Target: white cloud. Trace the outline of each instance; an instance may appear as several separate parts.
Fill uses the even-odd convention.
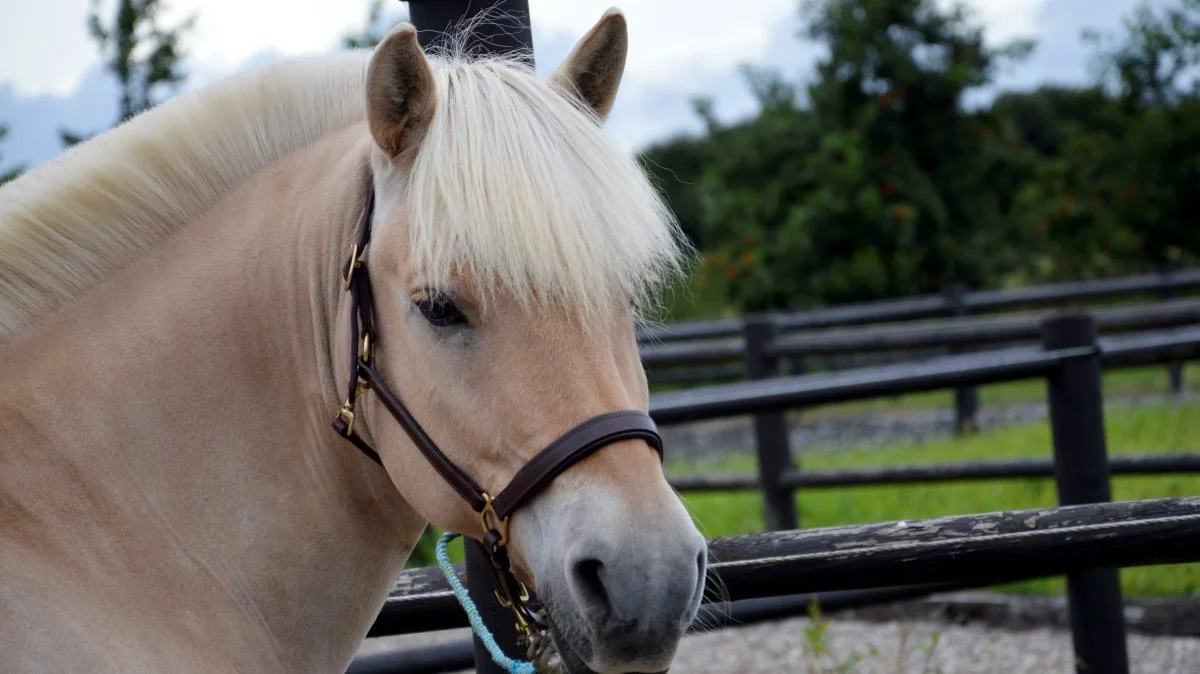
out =
[[[973,12],[975,17],[985,28],[987,40],[993,44],[1005,42],[1018,38],[1036,37],[1040,31],[1039,20],[1043,7],[1049,0],[967,0],[966,4]],[[939,0],[939,4],[946,6],[953,4],[951,0]]]
[[[343,34],[357,30],[365,22],[367,1],[350,2],[333,0],[170,0],[173,11],[170,16],[176,20],[192,14],[196,16],[195,32],[188,39],[186,45],[191,62],[207,71],[232,71],[260,52],[271,51],[285,56],[326,51],[335,47]]]
[[[629,18],[631,36],[630,75],[649,78],[688,69],[718,68],[760,57],[778,23],[796,14],[797,0],[750,0],[737,7],[736,20],[728,20],[728,0],[641,0],[624,4],[610,0],[531,0],[531,9],[538,33],[563,33],[577,40],[613,3],[619,5]],[[169,0],[168,23],[194,13],[198,16],[195,30],[186,43],[192,69],[205,72],[229,72],[260,52],[273,52],[285,55],[323,51],[334,47],[342,34],[357,29],[365,19],[368,0]],[[63,94],[73,90],[99,57],[84,27],[89,0],[12,1],[0,26],[0,82],[11,83],[20,95]]]
[[[68,94],[77,88],[84,75],[97,59],[95,48],[86,35],[84,20],[89,0],[6,0],[0,25],[0,82],[12,84],[21,95]]]
[[[530,10],[536,25],[541,29],[568,33],[576,39],[592,26],[609,6],[618,6],[628,18],[630,37],[630,53],[626,69],[632,76],[656,79],[664,74],[727,67],[763,56],[777,25],[795,15],[798,5],[797,0],[747,0],[737,5],[732,14],[729,0],[644,0],[623,3],[613,0],[530,0]]]
[[[711,95],[723,120],[750,113],[755,105],[735,67],[746,62],[778,67],[789,77],[807,76],[817,49],[797,35],[799,0],[635,0],[530,0],[540,71],[552,70],[578,38],[613,4],[624,10],[630,24],[631,50],[621,96],[612,120],[613,131],[630,148],[697,124],[686,102],[693,95]],[[200,86],[237,70],[288,55],[326,51],[337,46],[342,35],[360,29],[370,0],[165,0],[172,11],[164,19],[170,23],[195,12],[197,28],[187,41],[189,87]],[[5,6],[0,24],[0,81],[1,119],[13,120],[13,137],[26,134],[22,110],[33,111],[40,96],[73,99],[85,76],[97,68],[99,56],[84,27],[89,0],[0,0]],[[1092,20],[1108,26],[1136,0],[966,0],[993,44],[1019,37],[1038,37],[1044,43],[1028,66],[1021,66],[1018,80],[1041,81],[1050,71],[1060,79],[1078,79],[1080,56],[1077,34],[1080,26]],[[389,0],[385,4],[399,14],[400,2]],[[35,162],[51,149],[27,155]],[[946,7],[954,0],[935,0]],[[102,0],[110,9],[116,0]]]

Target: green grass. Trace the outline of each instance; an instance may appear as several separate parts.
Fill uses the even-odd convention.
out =
[[[869,412],[944,409],[953,407],[954,394],[952,390],[935,391],[844,403],[806,410],[804,414],[811,417],[832,417]],[[1169,390],[1167,370],[1164,365],[1107,371],[1103,377],[1105,396],[1110,399],[1139,395],[1166,394]],[[979,387],[980,406],[1020,404],[1045,401],[1046,385],[1043,378],[1007,382]],[[1200,393],[1200,362],[1187,364],[1184,369],[1184,386],[1187,393]]]
[[[800,522],[805,528],[1056,506],[1055,484],[1048,478],[948,484],[817,489],[797,494]],[[1048,423],[1040,422],[964,437],[896,447],[811,454],[802,458],[802,467],[814,469],[846,467],[914,465],[924,463],[1049,456],[1051,444]],[[1106,418],[1109,454],[1200,450],[1200,403],[1191,401],[1108,411]],[[755,493],[683,494],[684,500],[706,537],[751,533],[763,530],[761,502]],[[1200,563],[1126,569],[1121,572],[1123,592],[1129,596],[1160,596],[1200,593]],[[1123,500],[1200,495],[1200,475],[1116,477],[1113,482],[1114,500]],[[667,474],[749,472],[755,468],[751,457],[732,457],[700,468],[671,462]],[[1060,579],[1046,579],[1001,586],[1004,591],[1061,594],[1066,584]]]

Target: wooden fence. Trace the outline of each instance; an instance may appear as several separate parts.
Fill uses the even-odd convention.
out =
[[[713,570],[734,600],[841,591],[856,592],[859,603],[923,595],[938,589],[984,585],[1023,578],[1067,574],[1076,653],[1095,672],[1122,674],[1129,671],[1116,566],[1200,561],[1200,498],[1111,504],[1110,475],[1197,472],[1200,456],[1192,453],[1109,458],[1104,434],[1100,368],[1116,369],[1200,358],[1200,328],[1192,327],[1100,339],[1092,315],[1075,312],[1043,320],[1040,347],[1015,347],[849,371],[777,377],[653,395],[650,414],[663,426],[736,415],[755,415],[759,474],[671,479],[679,488],[736,488],[761,490],[769,533],[712,541]],[[805,473],[792,466],[785,423],[779,426],[782,410],[965,385],[976,385],[1031,378],[1046,380],[1053,441],[1053,459],[882,469],[872,472]],[[1020,519],[1002,513],[906,522],[902,528],[926,537],[889,540],[880,534],[898,523],[797,530],[794,489],[852,484],[891,484],[964,479],[990,479],[1054,475],[1062,505],[1086,508],[1032,510]],[[379,635],[465,626],[465,618],[434,569],[406,571],[402,591],[389,598],[371,634]],[[408,669],[357,669],[391,662],[383,656],[357,664],[353,671],[413,671]],[[997,534],[972,538],[970,530]],[[478,671],[491,672],[486,661]]]

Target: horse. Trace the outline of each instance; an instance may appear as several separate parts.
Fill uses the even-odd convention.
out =
[[[553,75],[544,79],[518,58],[423,50],[411,25],[401,22],[374,49],[294,58],[175,97],[0,187],[0,670],[6,672],[332,672],[347,668],[427,523],[483,541],[489,525],[443,478],[376,394],[361,392],[347,434],[331,428],[331,417],[345,422],[343,383],[356,378],[346,353],[369,359],[449,460],[485,489],[500,490],[536,452],[583,420],[617,410],[647,411],[649,394],[634,335],[661,290],[685,268],[690,249],[642,168],[602,128],[617,95],[628,48],[626,20],[611,9],[583,36]],[[666,671],[704,593],[706,542],[666,479],[649,431],[614,438],[568,467],[504,521],[512,574],[543,600],[550,633],[568,671],[653,672]],[[376,343],[356,347],[347,266],[371,269]],[[373,234],[364,251],[353,245],[365,217]],[[378,455],[376,464],[346,440],[351,435]]]

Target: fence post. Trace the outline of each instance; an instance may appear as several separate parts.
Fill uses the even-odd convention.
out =
[[[978,389],[974,386],[963,386],[955,389],[954,393],[955,409],[955,425],[956,433],[961,435],[978,431],[978,423],[977,416],[979,405]],[[967,316],[969,312],[966,300],[967,290],[964,285],[955,283],[945,288],[943,292],[948,308],[948,312],[951,317],[958,318]],[[967,352],[965,347],[951,347],[950,353],[955,354]]]
[[[1170,393],[1175,396],[1183,394],[1183,385],[1184,365],[1181,361],[1168,364],[1167,370]],[[1165,284],[1169,280],[1173,269],[1171,263],[1163,263],[1159,269],[1162,285],[1159,292],[1159,296],[1162,301],[1168,302],[1174,298],[1175,294],[1173,289]]]
[[[1094,348],[1089,353],[1064,360],[1048,377],[1048,397],[1057,484],[1060,506],[1111,501],[1110,471],[1106,450],[1099,350]],[[1128,674],[1129,670],[1123,610],[1118,569],[1091,569],[1067,576],[1071,627],[1078,674]],[[1097,346],[1097,332],[1094,319],[1088,313],[1064,313],[1047,318],[1042,324],[1042,345],[1047,350]]]
[[[490,559],[481,543],[473,539],[463,537],[466,556],[466,572],[468,593],[477,606],[484,625],[490,630],[498,643],[509,657],[524,658],[525,654],[519,644],[515,618],[512,611],[501,606],[496,597]],[[473,635],[476,674],[507,674],[508,670],[499,667],[493,660],[478,636]]]
[[[754,417],[754,432],[758,466],[758,475],[763,497],[766,530],[782,530],[799,528],[793,491],[780,483],[780,477],[794,465],[790,453],[789,431],[786,410],[758,413]],[[778,324],[774,316],[763,314],[754,314],[745,316],[744,329],[748,377],[752,380],[771,378],[779,375],[779,360],[767,352],[767,347],[779,332]]]
[[[418,41],[426,50],[445,34],[455,31],[466,20],[490,10],[497,10],[492,20],[479,22],[465,39],[465,48],[468,53],[510,54],[519,56],[533,65],[533,45],[530,12],[528,0],[407,0],[411,21],[418,32]]]
[[[533,42],[528,0],[408,0],[410,19],[417,31],[419,44],[426,50],[440,37],[461,25],[463,21],[490,9],[498,10],[501,21],[479,22],[467,39],[468,52],[479,52],[517,54],[533,65]],[[502,650],[511,657],[524,657],[520,647],[513,614],[498,604],[490,561],[481,543],[464,537],[468,593],[479,609],[485,627],[491,631]],[[475,670],[477,674],[506,674],[492,660],[478,637],[474,635]]]

